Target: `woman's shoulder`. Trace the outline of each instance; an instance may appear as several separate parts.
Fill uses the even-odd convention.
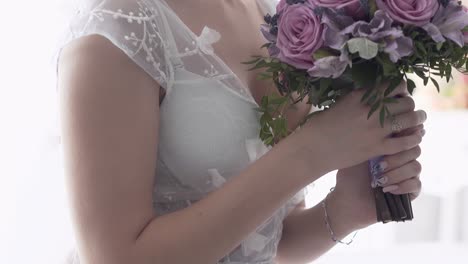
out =
[[[123,0],[82,0],[76,2],[73,9],[73,13],[68,17],[67,26],[60,37],[55,56],[55,63],[57,64],[62,48],[71,42],[79,38],[95,35],[105,38],[116,47],[129,57],[139,66],[159,83],[164,88],[170,87],[171,73],[172,75],[171,65],[166,47],[167,38],[165,34],[164,24],[161,19],[160,9],[158,5],[158,0],[138,0],[133,1]],[[97,41],[92,38],[87,38],[88,41]]]

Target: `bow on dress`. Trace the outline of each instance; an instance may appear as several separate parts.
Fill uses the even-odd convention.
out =
[[[219,32],[206,26],[205,26],[202,31],[200,35],[196,39],[198,46],[202,52],[209,55],[213,55],[214,54],[214,50],[212,46],[212,45],[220,40],[221,36]]]

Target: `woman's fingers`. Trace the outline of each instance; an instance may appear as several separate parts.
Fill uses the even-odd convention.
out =
[[[410,135],[416,132],[424,129],[424,124],[423,124],[416,126],[402,131],[402,132],[394,134],[393,136],[396,137],[401,137]]]
[[[398,195],[401,194],[410,194],[412,195],[412,199],[416,198],[421,191],[422,187],[422,183],[419,177],[414,177],[397,184],[384,187],[383,191]]]
[[[381,143],[382,150],[381,152],[385,155],[394,155],[400,152],[404,151],[409,150],[417,146],[422,142],[422,138],[425,134],[425,130],[424,129],[416,132],[408,136],[400,137],[396,137],[386,138],[383,143],[382,145]]]
[[[391,186],[410,179],[414,177],[418,177],[422,171],[422,167],[420,163],[416,160],[412,160],[402,166],[392,170],[383,173],[379,181],[379,185],[382,187],[386,187]]]
[[[385,127],[388,132],[389,135],[396,134],[401,132],[409,128],[415,127],[424,123],[427,119],[427,115],[425,111],[423,110],[419,110],[396,115],[393,118],[386,121]]]
[[[406,164],[412,161],[418,159],[421,154],[421,150],[420,146],[417,146],[413,148],[393,155],[386,156],[381,162],[381,167],[383,170],[383,172],[388,172],[401,167]]]

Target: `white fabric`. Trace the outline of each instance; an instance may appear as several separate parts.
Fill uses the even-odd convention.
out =
[[[82,0],[76,13],[70,20],[69,28],[59,47],[76,38],[92,34],[99,34],[110,40],[144,70],[152,76],[166,91],[166,95],[160,107],[160,124],[157,169],[155,173],[154,200],[154,208],[158,215],[169,213],[186,207],[200,199],[223,184],[270,150],[258,137],[259,125],[259,113],[253,109],[258,106],[250,92],[239,79],[214,52],[211,45],[223,36],[206,26],[200,36],[195,35],[178,17],[163,0],[141,0],[137,1],[117,0]],[[219,263],[272,263],[282,231],[282,221],[296,204],[304,200],[305,188],[293,197],[250,235],[231,253],[219,261]],[[256,0],[263,12],[273,13],[277,0]]]

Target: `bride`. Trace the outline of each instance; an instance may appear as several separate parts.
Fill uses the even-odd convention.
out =
[[[59,52],[57,67],[63,149],[67,187],[76,240],[76,261],[89,264],[220,263],[244,264],[307,263],[321,256],[352,232],[377,223],[366,160],[379,155],[387,155],[379,167],[384,174],[380,181],[385,191],[397,194],[410,193],[413,200],[421,191],[419,149],[424,132],[425,112],[416,110],[403,82],[393,94],[404,96],[397,105],[393,103],[390,110],[404,129],[392,132],[390,124],[381,129],[376,115],[367,121],[368,108],[359,102],[361,91],[346,96],[328,111],[315,115],[301,128],[298,123],[313,109],[304,101],[286,110],[289,129],[294,132],[273,147],[267,147],[259,138],[259,113],[255,110],[264,94],[278,93],[272,82],[256,80],[257,71],[248,71],[241,61],[246,61],[252,55],[268,55],[259,47],[265,42],[259,30],[265,14],[275,12],[276,0],[83,0],[75,15],[70,19],[69,30]],[[304,206],[305,187],[333,170],[338,170],[336,188],[319,204],[310,208]],[[398,132],[399,137],[387,137]]]

